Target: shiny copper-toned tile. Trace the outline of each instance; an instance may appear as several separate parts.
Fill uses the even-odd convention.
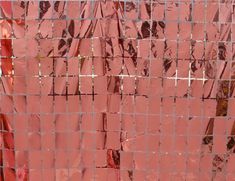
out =
[[[77,181],[81,180],[114,181],[162,181],[235,180],[235,89],[235,42],[235,2],[231,0],[143,0],[130,1],[102,0],[80,1],[0,1],[0,127],[0,181]]]

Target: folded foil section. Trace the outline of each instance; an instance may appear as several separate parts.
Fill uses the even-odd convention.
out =
[[[18,180],[22,181],[33,180],[171,180],[231,180],[235,179],[234,170],[235,135],[234,112],[235,105],[234,92],[235,83],[234,64],[234,1],[197,1],[185,0],[149,1],[0,1],[0,42],[1,91],[0,112],[1,131],[0,136],[0,180]]]

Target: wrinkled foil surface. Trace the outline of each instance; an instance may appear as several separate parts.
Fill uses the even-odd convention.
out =
[[[0,1],[0,8],[0,127],[0,181],[51,181],[55,180],[62,181],[94,180],[103,181],[141,181],[145,180],[152,181],[184,180],[191,181],[207,180],[230,181],[235,180],[235,98],[235,53],[235,18],[234,14],[235,4],[234,0],[159,0],[119,1],[98,0],[94,1]]]

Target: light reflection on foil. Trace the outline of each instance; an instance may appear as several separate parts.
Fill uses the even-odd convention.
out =
[[[233,2],[212,0],[206,1],[177,0],[173,1],[147,1],[4,1],[0,1],[1,15],[0,24],[1,48],[1,101],[0,105],[1,135],[0,164],[1,180],[135,180],[235,180],[234,158],[235,130],[233,109],[235,105],[234,96],[234,24]]]

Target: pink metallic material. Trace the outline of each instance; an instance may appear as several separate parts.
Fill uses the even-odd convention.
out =
[[[0,1],[0,8],[0,53],[1,82],[0,91],[0,181],[34,181],[47,180],[51,181],[106,180],[147,180],[151,181],[160,180],[235,180],[235,130],[234,117],[235,101],[234,42],[235,38],[234,13],[235,3],[230,0],[219,1],[215,0],[204,1],[200,0],[132,1],[101,1]]]

